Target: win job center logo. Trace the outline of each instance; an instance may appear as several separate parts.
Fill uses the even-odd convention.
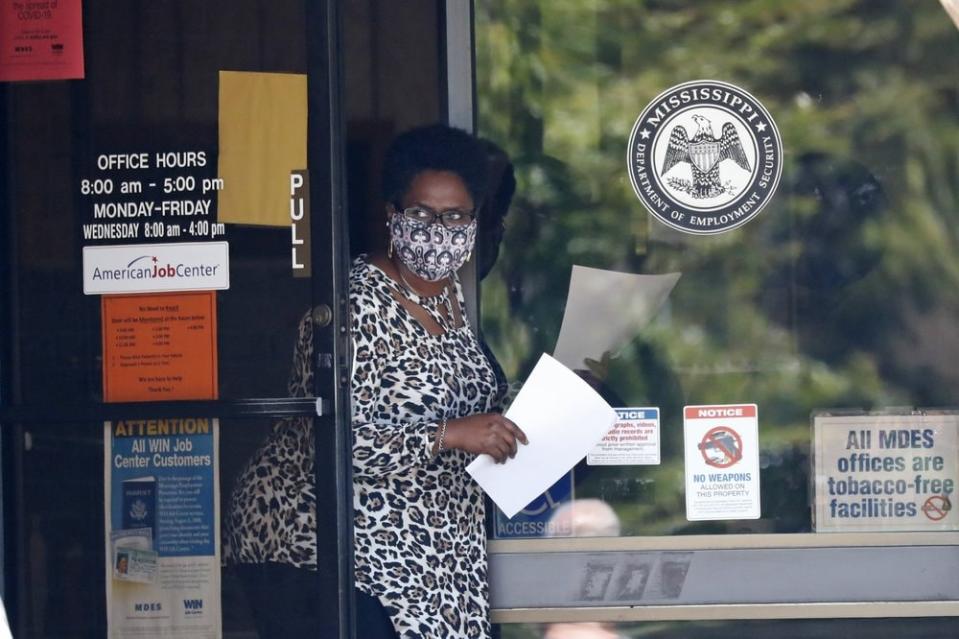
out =
[[[778,186],[782,169],[782,139],[771,115],[759,101],[743,89],[721,81],[701,80],[675,85],[652,100],[637,119],[629,139],[628,164],[631,183],[638,198],[657,219],[676,230],[697,235],[717,234],[742,226],[757,215],[771,200]]]

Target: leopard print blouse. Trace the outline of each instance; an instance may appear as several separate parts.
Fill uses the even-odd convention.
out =
[[[425,309],[446,332],[432,336],[393,295],[402,290],[382,271],[360,255],[350,272],[351,335],[353,344],[352,401],[355,578],[357,588],[380,599],[401,637],[489,637],[483,493],[464,470],[473,457],[459,450],[444,450],[434,458],[431,447],[440,421],[498,409],[504,388],[468,324],[453,328],[428,300],[406,291],[400,293]],[[279,423],[237,482],[226,527],[224,557],[231,563],[277,562],[315,569],[315,499],[313,491],[312,420],[288,419]],[[290,391],[293,396],[305,396],[311,387],[311,323],[308,316],[301,322]],[[455,282],[455,302],[462,312],[463,297],[459,282]]]

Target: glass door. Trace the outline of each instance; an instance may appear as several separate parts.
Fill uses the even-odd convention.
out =
[[[520,516],[491,520],[491,593],[506,637],[575,636],[554,624],[577,621],[597,624],[593,636],[786,636],[839,635],[841,622],[710,622],[694,629],[691,620],[811,617],[933,617],[959,614],[956,492],[956,358],[955,289],[957,192],[959,33],[947,9],[953,3],[789,2],[529,2],[477,0],[475,18],[477,132],[502,147],[505,202],[498,259],[481,284],[481,326],[491,349],[517,387],[545,351],[572,367],[622,413],[616,431]],[[953,620],[922,619],[886,624],[869,634],[947,636]],[[685,620],[686,626],[640,625],[650,620]]]
[[[346,263],[338,45],[336,2],[85,2],[73,16],[56,4],[16,25],[20,58],[2,61],[2,260],[0,410],[3,438],[4,599],[16,637],[269,637],[269,623],[308,607],[314,636],[348,637],[351,631],[351,527],[347,401]],[[298,600],[281,598],[282,586],[257,567],[271,564],[298,570]],[[53,57],[34,56],[44,47],[53,47]]]

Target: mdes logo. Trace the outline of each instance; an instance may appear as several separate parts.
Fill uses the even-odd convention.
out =
[[[742,226],[757,215],[772,198],[778,186],[782,168],[782,143],[780,134],[770,114],[758,100],[741,88],[720,81],[702,80],[677,85],[663,92],[648,104],[636,121],[630,137],[627,158],[630,179],[636,195],[654,217],[674,229],[691,234],[717,234]]]
[[[153,613],[163,611],[162,602],[134,602],[133,609],[134,614]]]
[[[84,293],[88,295],[103,294],[165,292],[197,290],[216,290],[229,288],[229,247],[227,242],[199,242],[143,245],[89,246],[83,248]]]

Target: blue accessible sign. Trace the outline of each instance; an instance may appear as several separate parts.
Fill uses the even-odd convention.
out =
[[[573,500],[574,496],[574,482],[573,471],[570,470],[541,495],[511,519],[494,506],[495,510],[495,518],[494,539],[500,539],[562,536],[563,531],[558,530],[556,523],[551,520],[554,513],[560,506]]]

